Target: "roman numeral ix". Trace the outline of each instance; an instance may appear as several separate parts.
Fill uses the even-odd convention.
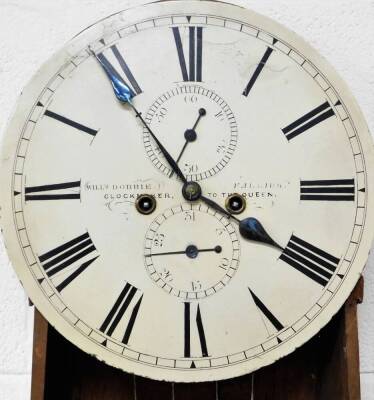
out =
[[[310,201],[355,201],[355,179],[342,179],[340,180],[305,180],[301,181],[300,186],[300,199]]]
[[[176,46],[177,53],[183,79],[183,81],[191,81],[202,82],[202,60],[203,38],[203,27],[189,27],[189,33],[188,40],[189,38],[188,53],[188,64],[184,54],[188,52],[183,49],[181,36],[180,31],[178,27],[173,27],[172,29]]]
[[[293,235],[292,236],[287,246],[279,258],[306,276],[322,286],[326,286],[333,275],[340,261],[339,259],[320,249]]]
[[[243,95],[247,97],[255,84],[265,66],[274,50],[273,48],[269,47],[268,47],[266,51],[252,76],[245,89],[243,93]],[[273,45],[276,44],[277,40],[275,38],[273,41]]]
[[[78,265],[78,261],[80,261],[86,256],[97,251],[88,233],[85,233],[73,239],[38,257],[48,277],[52,277],[61,271],[71,266],[75,266],[77,268],[72,273],[59,284],[55,288],[60,292],[74,280],[83,272],[87,269],[89,265],[99,257],[98,255],[91,258]]]
[[[120,81],[129,87],[131,94],[133,97],[143,92],[121,53],[119,51],[116,45],[110,46],[110,48],[115,58],[119,65],[127,80],[123,79],[116,69],[110,62],[106,56],[102,53],[98,53],[97,57],[103,65],[104,64],[108,71],[110,71],[111,75],[116,77]]]
[[[282,130],[286,137],[289,141],[292,139],[305,132],[322,122],[335,115],[333,110],[329,103],[330,102],[326,102],[314,109],[286,127],[282,129]]]
[[[63,200],[80,199],[81,183],[80,181],[73,181],[75,182],[70,182],[30,187],[25,187],[25,201],[48,200]],[[75,190],[69,190],[71,189],[77,189]]]
[[[205,334],[199,304],[197,304],[196,312],[195,317],[191,320],[191,303],[185,301],[184,306],[184,357],[188,358],[191,357],[191,328],[193,327],[197,328],[197,330],[200,346],[202,357],[208,357],[208,352]]]
[[[127,282],[100,328],[100,331],[109,336],[112,336],[115,330],[129,308],[132,307],[131,313],[128,317],[128,321],[122,341],[122,343],[127,345],[129,340],[142,302],[143,296],[138,289]]]

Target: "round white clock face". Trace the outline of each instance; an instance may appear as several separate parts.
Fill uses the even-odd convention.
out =
[[[244,374],[268,364],[293,351],[317,333],[340,308],[357,281],[365,263],[373,235],[373,145],[360,110],[342,81],[320,56],[292,32],[265,18],[233,5],[206,1],[169,1],[132,8],[102,20],[73,39],[40,70],[25,89],[4,138],[1,160],[1,221],[8,252],[19,277],[33,303],[57,330],[82,350],[126,371],[157,379],[177,381],[199,381],[223,379]],[[182,194],[182,181],[163,150],[167,150],[187,180],[198,182],[204,197]],[[232,218],[226,208],[233,193],[246,205],[244,211]],[[132,104],[118,102],[113,89],[130,88]],[[262,226],[269,236],[260,236]]]

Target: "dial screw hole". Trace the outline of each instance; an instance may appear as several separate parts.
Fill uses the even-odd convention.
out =
[[[246,201],[242,195],[236,193],[231,195],[226,199],[225,205],[227,210],[227,211],[231,213],[232,214],[239,214],[243,212],[246,208]]]
[[[154,196],[153,195],[143,194],[144,195],[139,195],[136,201],[135,205],[138,212],[144,215],[148,215],[154,212],[156,208],[156,200]]]

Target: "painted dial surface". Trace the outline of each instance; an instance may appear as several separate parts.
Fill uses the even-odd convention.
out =
[[[237,6],[206,1],[165,2],[137,7],[106,18],[80,34],[46,64],[25,89],[7,131],[2,148],[1,183],[2,228],[10,258],[31,300],[53,326],[81,349],[118,368],[151,378],[175,381],[199,381],[224,379],[254,371],[293,351],[319,331],[339,309],[358,280],[371,246],[374,219],[372,213],[373,145],[360,110],[337,74],[302,40],[274,22]],[[104,61],[132,89],[133,103],[189,179],[199,181],[204,195],[224,208],[229,195],[239,193],[246,201],[246,209],[238,218],[256,217],[281,248],[243,239],[235,221],[200,202],[186,202],[182,195],[182,185],[131,107],[116,100],[111,84],[97,59]],[[153,196],[157,204],[155,212],[143,216],[134,204],[141,193]]]

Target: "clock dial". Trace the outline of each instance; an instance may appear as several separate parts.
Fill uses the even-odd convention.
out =
[[[352,290],[364,266],[373,235],[372,194],[373,146],[360,110],[335,72],[303,41],[274,22],[233,5],[206,1],[165,2],[140,6],[114,15],[85,30],[48,62],[25,89],[5,137],[2,151],[1,186],[2,226],[9,255],[29,297],[51,324],[81,349],[123,370],[156,379],[179,381],[198,381],[224,379],[244,374],[275,361],[306,342],[332,318]],[[232,198],[241,201],[239,214],[231,215],[226,209]]]
[[[239,262],[240,253],[239,242],[234,226],[223,216],[206,206],[184,204],[165,211],[153,221],[146,234],[145,247],[145,264],[151,279],[168,293],[186,299],[199,299],[216,293],[227,285],[235,273]]]
[[[212,176],[218,173],[228,164],[234,153],[238,139],[238,129],[234,114],[226,102],[213,91],[197,85],[181,85],[174,88],[158,97],[148,110],[145,120],[152,129],[159,132],[158,137],[163,142],[168,144],[168,149],[178,162],[182,171],[188,180],[198,181]],[[172,177],[174,173],[157,145],[151,139],[148,130],[144,129],[143,139],[146,152],[153,164],[163,173]],[[176,139],[171,144],[168,139],[170,131],[174,133]],[[175,125],[175,119],[178,114],[178,126]],[[185,110],[183,115],[179,115],[181,109]]]

